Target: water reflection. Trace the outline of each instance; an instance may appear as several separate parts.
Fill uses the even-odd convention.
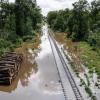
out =
[[[42,43],[40,45],[41,51],[36,58],[36,61],[39,69],[38,72],[38,77],[40,78],[36,78],[40,80],[37,81],[38,86],[37,87],[41,89],[44,93],[49,94],[57,94],[61,93],[61,87],[59,83],[59,79],[56,67],[54,60],[54,55],[53,57],[52,51],[49,40],[48,39],[48,28],[46,24],[44,27],[43,25],[42,32],[43,36],[41,38]]]
[[[47,25],[42,28],[41,44],[40,42],[39,48],[34,50],[34,48],[37,48],[39,43],[38,41],[34,43],[30,44],[24,43],[22,47],[17,49],[16,52],[18,52],[23,53],[24,57],[24,63],[23,61],[22,66],[17,78],[16,79],[11,86],[7,87],[0,87],[0,100],[35,100],[64,100],[64,96],[62,90],[61,84],[59,82],[59,78],[56,66],[54,60],[54,56],[53,56],[49,40],[48,39],[48,30]],[[4,91],[6,92],[1,92]],[[10,92],[12,93],[7,93]]]
[[[19,53],[22,53],[23,55],[23,61],[21,65],[21,68],[18,74],[18,75],[10,86],[0,86],[0,91],[2,91],[10,93],[16,89],[19,83],[23,86],[23,87],[28,86],[29,79],[28,78],[32,75],[30,74],[35,74],[36,73],[38,69],[37,70],[37,65],[35,61],[35,57],[37,56],[38,51],[37,50],[33,50],[33,48],[37,46],[38,47],[37,43],[38,45],[37,41],[36,44],[30,43],[26,43],[28,42],[24,43],[23,43],[21,47],[16,49],[15,51]]]

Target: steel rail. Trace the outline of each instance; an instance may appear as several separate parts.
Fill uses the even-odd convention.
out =
[[[59,70],[57,66],[57,62],[56,59],[52,45],[52,44],[50,40],[49,35],[48,37],[50,44],[51,48],[54,58],[55,63],[58,73],[58,74],[60,81],[62,89],[64,95],[64,99],[67,100],[68,100],[67,96],[65,92],[65,91],[62,80],[60,74]]]
[[[66,74],[66,76],[67,76],[72,88],[76,98],[76,100],[84,100],[81,93],[80,92],[78,86],[77,86],[75,81],[68,67],[64,58],[61,53],[61,51],[60,51],[56,42],[54,38],[49,34],[49,40],[51,38],[58,53],[59,57],[61,61]],[[58,69],[58,71],[59,71],[59,70]]]

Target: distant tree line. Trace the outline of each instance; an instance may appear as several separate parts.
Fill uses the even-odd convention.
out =
[[[14,44],[15,43],[17,45],[16,43],[21,41],[21,40],[26,37],[30,38],[28,37],[35,35],[35,31],[40,29],[41,28],[41,24],[42,20],[41,10],[36,4],[36,0],[15,0],[15,3],[9,3],[9,0],[0,0],[0,50],[3,51],[8,51],[9,48],[7,48],[9,44],[9,46],[10,46]]]
[[[100,48],[100,0],[95,0],[90,3],[92,4],[89,4],[87,0],[80,0],[77,2],[73,3],[73,9],[68,9],[68,8],[64,10],[57,11],[53,11],[49,12],[47,17],[47,21],[51,29],[55,30],[53,31],[65,32],[67,33],[67,37],[71,38],[74,41],[86,41],[90,43],[90,45],[92,45],[96,47]]]

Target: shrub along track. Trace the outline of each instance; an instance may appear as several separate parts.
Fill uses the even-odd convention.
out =
[[[52,43],[53,42],[59,57],[63,66],[62,66],[66,74],[66,78],[67,77],[69,81],[73,91],[76,98],[76,100],[84,100],[79,90],[73,77],[64,59],[60,51],[54,38],[49,34],[49,36],[48,36],[52,50],[53,52],[53,49],[51,41],[52,39]],[[60,75],[60,73],[58,67],[57,68],[60,79],[63,91],[65,98],[65,100],[68,100],[66,93],[66,90],[64,89],[64,85],[62,81],[62,79]],[[55,59],[55,54],[54,57]],[[57,61],[56,64],[57,66]],[[54,55],[54,52],[53,53]],[[55,60],[56,62],[56,59]],[[67,85],[67,84],[66,83],[66,85]]]

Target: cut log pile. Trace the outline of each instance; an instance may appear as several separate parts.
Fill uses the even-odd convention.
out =
[[[7,53],[3,56],[0,58],[0,85],[10,85],[15,78],[19,71],[20,67],[23,57],[23,55],[22,54],[18,54],[13,52],[14,53]]]

